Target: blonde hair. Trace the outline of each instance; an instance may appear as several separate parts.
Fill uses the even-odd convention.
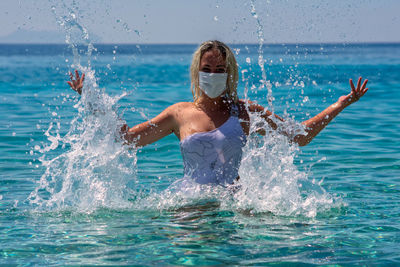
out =
[[[234,55],[228,46],[221,42],[216,40],[208,41],[201,44],[195,52],[194,51],[192,62],[190,69],[191,79],[191,88],[193,96],[194,102],[196,102],[202,94],[199,85],[199,76],[200,62],[203,55],[207,52],[215,49],[219,51],[223,57],[226,63],[226,68],[228,76],[226,84],[227,94],[230,99],[237,103],[238,99],[237,94],[238,72],[238,68],[236,60]]]

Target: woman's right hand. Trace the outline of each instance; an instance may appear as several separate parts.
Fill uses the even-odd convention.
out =
[[[79,93],[80,94],[82,93],[82,89],[85,76],[84,72],[83,74],[82,72],[82,76],[80,77],[79,73],[76,69],[75,72],[75,80],[73,75],[70,71],[70,77],[71,81],[67,81],[67,82],[73,90]]]

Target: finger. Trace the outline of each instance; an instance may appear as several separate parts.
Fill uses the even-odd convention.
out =
[[[361,90],[364,90],[367,84],[368,80],[367,78],[362,85]]]
[[[71,81],[72,80],[74,80],[73,75],[70,71],[69,73]]]
[[[369,88],[367,88],[363,90],[362,95],[363,95],[367,92]]]
[[[355,92],[355,89],[352,79],[349,80],[349,81],[351,88],[352,92],[356,93]]]
[[[360,88],[362,77],[359,77],[357,84],[357,90],[361,89]]]
[[[85,78],[85,74],[83,73],[81,78],[81,82],[83,82]]]
[[[67,82],[71,88],[75,91],[77,91],[77,89],[73,86],[72,82],[67,81]]]
[[[79,80],[80,79],[78,70],[75,70],[76,80]]]

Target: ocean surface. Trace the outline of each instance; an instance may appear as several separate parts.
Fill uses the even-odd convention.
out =
[[[330,265],[400,265],[400,44],[294,44],[258,45],[230,44],[238,59],[240,77],[238,91],[241,98],[256,101],[286,119],[285,127],[293,129],[301,122],[317,114],[341,96],[350,93],[349,78],[367,77],[369,90],[365,96],[338,115],[308,146],[299,148],[277,133],[267,128],[265,138],[252,133],[245,148],[240,171],[240,188],[233,191],[217,186],[200,186],[182,181],[183,167],[178,138],[171,135],[151,145],[138,149],[124,145],[118,136],[118,128],[125,122],[130,126],[146,121],[176,102],[191,100],[189,69],[195,45],[97,45],[89,46],[0,44],[0,264],[39,265],[262,265],[273,263],[288,263]],[[82,98],[67,85],[68,73],[76,68],[87,74]],[[263,59],[264,73],[258,58]],[[258,116],[254,115],[253,124],[257,124]]]

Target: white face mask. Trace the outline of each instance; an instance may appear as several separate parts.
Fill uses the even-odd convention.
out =
[[[202,91],[208,96],[211,98],[215,98],[219,96],[225,91],[226,87],[227,77],[227,73],[211,73],[199,72],[199,86]]]

